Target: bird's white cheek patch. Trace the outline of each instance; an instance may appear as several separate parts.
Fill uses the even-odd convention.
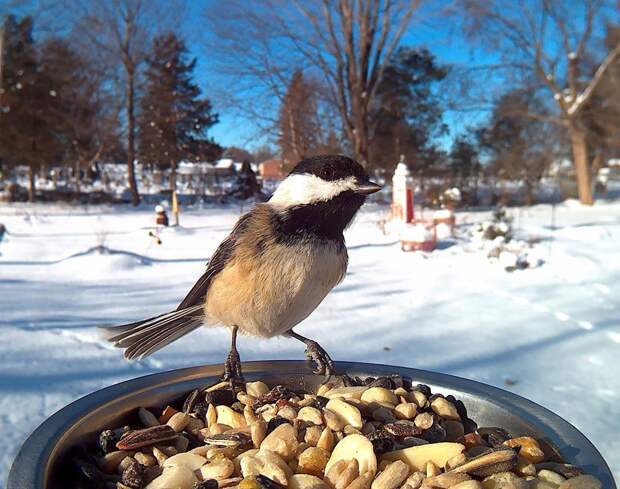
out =
[[[278,187],[269,202],[273,204],[287,206],[306,204],[330,200],[346,190],[353,190],[356,186],[355,177],[348,177],[344,179],[333,181],[326,181],[314,175],[304,174],[295,174],[287,177]]]

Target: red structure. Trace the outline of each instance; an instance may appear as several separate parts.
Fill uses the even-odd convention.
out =
[[[392,213],[392,218],[400,221],[404,223],[411,223],[415,220],[414,209],[414,188],[413,179],[407,165],[404,160],[404,155],[401,155],[400,160],[396,167],[393,177],[393,190]]]

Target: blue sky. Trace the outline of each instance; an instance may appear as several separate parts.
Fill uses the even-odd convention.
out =
[[[491,62],[490,56],[479,49],[470,46],[452,19],[443,19],[420,10],[403,38],[401,45],[425,46],[435,55],[438,62],[442,64],[467,65]],[[205,6],[202,2],[193,2],[187,15],[186,38],[191,51],[198,57],[197,75],[206,96],[210,96],[210,85],[222,83],[218,77],[209,72],[209,64],[208,54],[203,49],[203,32],[197,35],[192,33],[200,32],[204,24]],[[220,122],[211,129],[210,133],[216,141],[225,146],[234,145],[252,147],[265,142],[265,140],[254,138],[256,131],[251,120],[237,118],[223,107],[218,107],[217,98],[211,98],[220,114]],[[450,129],[450,134],[441,143],[448,148],[452,138],[467,126],[483,120],[486,116],[485,112],[470,112],[466,114],[447,112],[444,118]],[[425,19],[422,23],[418,18]]]

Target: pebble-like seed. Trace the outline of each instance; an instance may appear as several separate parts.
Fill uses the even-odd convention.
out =
[[[362,393],[361,400],[368,403],[376,402],[382,404],[386,404],[394,406],[398,404],[399,400],[397,396],[391,391],[383,387],[373,387]]]
[[[311,426],[306,429],[304,440],[308,445],[315,447],[317,446],[323,431],[320,426]]]
[[[370,489],[374,475],[371,471],[367,471],[352,481],[345,489]]]
[[[295,454],[298,446],[297,435],[292,425],[285,423],[280,425],[265,438],[260,447],[274,452],[286,461],[291,460]]]
[[[297,412],[290,406],[284,406],[284,407],[278,410],[278,416],[282,417],[289,420],[289,421],[293,421],[297,416]]]
[[[334,489],[344,489],[356,479],[359,475],[359,465],[357,459],[353,459],[348,461],[346,466],[335,481],[334,485]]]
[[[247,425],[251,425],[257,421],[259,419],[255,414],[253,410],[250,405],[246,405],[243,412]]]
[[[232,461],[224,458],[216,462],[206,464],[200,467],[199,471],[201,476],[203,480],[209,479],[213,479],[220,480],[226,479],[232,476],[234,472],[234,465]]]
[[[426,464],[425,470],[427,478],[439,475],[440,471],[439,467],[434,463],[432,461],[428,461]]]
[[[409,395],[408,397],[410,401],[415,403],[419,409],[423,409],[427,407],[428,405],[428,400],[426,395],[420,391],[412,391]]]
[[[130,465],[133,463],[135,463],[135,459],[131,456],[126,456],[119,464],[117,468],[117,470],[118,474],[122,474],[125,469]]]
[[[187,451],[189,444],[189,439],[183,435],[179,435],[179,436],[175,441],[175,447],[178,451],[179,452],[183,452]]]
[[[520,478],[512,472],[499,472],[486,477],[482,482],[483,489],[502,489],[506,488],[515,489],[530,489],[531,487],[528,481]]]
[[[261,444],[265,438],[267,433],[267,423],[261,419],[257,419],[251,426],[251,437],[255,448],[259,448]]]
[[[152,455],[141,452],[137,452],[134,456],[135,460],[141,464],[145,466],[153,466],[158,464],[158,462],[156,458]]]
[[[507,440],[502,445],[513,448],[520,447],[519,454],[530,462],[534,464],[544,461],[544,453],[536,440],[531,437],[524,436]]]
[[[111,473],[115,472],[120,462],[126,457],[132,453],[121,450],[117,450],[106,454],[102,457],[98,459],[98,464],[101,469],[104,473]]]
[[[314,475],[318,477],[323,477],[325,467],[329,459],[330,454],[326,450],[315,447],[308,447],[299,457],[298,472]]]
[[[362,432],[359,430],[350,425],[346,425],[343,431],[343,433],[346,435],[355,434],[362,435]]]
[[[153,455],[156,459],[159,465],[163,465],[163,464],[168,457],[164,452],[157,447],[153,447]]]
[[[388,423],[392,422],[396,419],[391,410],[385,407],[379,407],[372,411],[372,418],[377,421],[384,423]]]
[[[416,471],[409,476],[405,482],[403,488],[412,489],[419,489],[425,480],[426,476],[423,472]]]
[[[160,424],[158,419],[153,413],[146,409],[141,406],[138,411],[138,415],[140,420],[144,427],[150,427],[157,426]]]
[[[222,434],[231,429],[231,427],[223,424],[217,423],[216,423],[209,427],[208,431],[210,435],[215,435]]]
[[[349,425],[359,430],[363,425],[362,416],[360,410],[352,404],[339,399],[332,399],[327,403],[326,410],[327,410],[335,414],[344,425],[344,426]]]
[[[537,476],[535,465],[528,461],[527,459],[520,455],[518,455],[517,460],[517,464],[514,470],[517,474],[523,477],[532,476]]]
[[[331,430],[335,432],[342,431],[346,423],[334,413],[328,409],[324,408],[323,410],[323,414],[326,424]]]
[[[250,405],[250,407],[256,398],[242,391],[241,391],[237,393],[237,400],[243,404],[245,406]]]
[[[189,421],[189,415],[183,412],[178,412],[173,414],[170,418],[166,424],[171,427],[174,431],[178,433],[184,430],[187,425],[188,425]]]
[[[439,397],[434,399],[431,403],[431,409],[438,415],[445,419],[460,420],[460,417],[456,408],[451,402],[446,399],[442,397]]]
[[[163,411],[159,419],[159,424],[165,424],[169,420],[171,416],[177,412],[179,412],[177,410],[168,405]]]
[[[270,391],[269,387],[265,383],[261,381],[257,381],[255,382],[250,382],[246,383],[246,393],[256,398],[257,398],[266,394]]]
[[[189,420],[185,430],[195,435],[196,434],[202,429],[205,427],[204,422],[201,420],[192,416],[189,416]]]
[[[330,452],[333,450],[334,445],[334,436],[332,431],[329,427],[325,427],[322,432],[320,437],[317,443],[317,447],[322,448]]]
[[[451,442],[462,442],[464,438],[464,428],[463,424],[459,421],[453,420],[443,420],[443,427],[446,433],[446,441]]]
[[[341,473],[344,471],[348,464],[348,460],[339,460],[329,467],[326,472],[324,477],[324,481],[333,489],[337,480]]]
[[[370,422],[366,422],[362,427],[361,432],[365,435],[367,435],[375,431],[376,430],[375,426],[371,423]]]
[[[466,481],[470,480],[470,478],[467,474],[463,473],[444,473],[434,476],[430,477],[426,479],[425,484],[426,484],[434,488],[450,488],[456,485]]]
[[[207,427],[212,428],[210,427],[217,423],[217,412],[214,405],[209,403],[207,411],[206,416]]]
[[[559,486],[566,480],[563,476],[555,472],[543,469],[538,472],[538,476],[539,480],[551,483]]]
[[[402,484],[407,478],[409,476],[410,470],[409,466],[402,461],[398,460],[389,464],[375,479],[372,483],[371,489],[395,489],[401,486]]]
[[[417,427],[424,430],[429,429],[433,424],[434,420],[432,414],[428,413],[420,413],[415,417],[414,422]]]
[[[417,408],[416,404],[412,402],[404,403],[399,404],[394,408],[394,412],[395,416],[399,419],[411,420],[415,418],[417,414]]]
[[[297,415],[297,419],[316,425],[323,425],[323,417],[321,413],[317,408],[310,406],[306,406],[299,410]]]
[[[464,464],[467,461],[467,457],[464,452],[459,454],[451,458],[447,461],[445,466],[446,470],[449,470],[457,467]]]

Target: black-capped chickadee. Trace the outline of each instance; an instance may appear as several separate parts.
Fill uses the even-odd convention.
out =
[[[237,332],[266,338],[283,335],[295,338],[306,344],[306,356],[317,364],[317,373],[332,374],[333,361],[319,344],[294,332],[293,328],[310,314],[345,276],[348,261],[343,232],[365,201],[366,196],[379,190],[380,186],[370,181],[367,173],[361,165],[348,157],[328,155],[308,158],[300,162],[280,184],[268,202],[259,204],[239,219],[231,233],[220,245],[209,262],[206,270],[176,310],[148,319],[124,325],[107,328],[107,339],[123,349],[126,359],[143,358],[202,325],[223,325],[232,329],[232,345],[225,364],[224,379],[243,380],[236,343]]]

